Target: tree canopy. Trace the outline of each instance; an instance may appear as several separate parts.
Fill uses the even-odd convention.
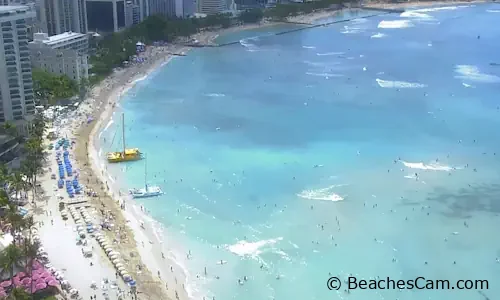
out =
[[[33,81],[33,86],[34,92],[38,101],[47,102],[45,103],[54,104],[57,100],[70,98],[79,94],[79,88],[77,83],[65,75],[56,75],[45,71],[41,69],[34,68],[32,71]]]

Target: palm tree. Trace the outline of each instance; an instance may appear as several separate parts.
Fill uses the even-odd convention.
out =
[[[13,204],[9,204],[8,207],[7,213],[5,217],[6,221],[10,223],[11,227],[10,232],[11,234],[14,238],[14,245],[16,241],[15,239],[16,233],[21,231],[21,230],[25,225],[25,221],[22,216],[18,213],[18,206]]]
[[[18,171],[15,171],[10,177],[10,185],[16,192],[16,199],[18,199],[19,193],[24,190],[25,190],[27,186],[22,173]]]
[[[34,241],[30,238],[26,238],[23,243],[22,253],[24,257],[25,261],[25,267],[26,271],[30,274],[30,277],[32,277],[33,268],[33,264],[35,260],[40,258],[39,255],[40,243],[36,241]],[[33,286],[34,282],[32,280],[31,285],[31,290],[33,290]]]
[[[10,277],[11,279],[14,275],[14,270],[16,266],[18,266],[20,261],[22,257],[22,251],[13,243],[9,245],[1,252],[0,253],[0,269],[2,269],[2,272],[9,272]]]

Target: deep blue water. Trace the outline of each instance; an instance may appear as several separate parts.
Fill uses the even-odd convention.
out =
[[[216,299],[454,299],[458,300],[485,299],[476,291],[357,290],[332,292],[325,287],[329,273],[342,279],[351,274],[364,279],[379,277],[405,280],[421,276],[431,279],[490,279],[490,287],[483,292],[492,299],[499,294],[500,266],[500,240],[498,236],[500,204],[500,109],[500,67],[489,64],[500,61],[500,7],[494,3],[375,17],[274,36],[289,27],[268,28],[223,36],[223,40],[241,39],[240,45],[192,50],[187,57],[177,58],[131,90],[121,103],[127,122],[127,142],[130,147],[139,147],[148,157],[149,182],[161,185],[167,194],[162,197],[140,201],[166,228],[173,251],[181,258],[190,249],[194,258],[184,261],[190,272],[190,287],[198,298],[215,295]],[[129,188],[143,184],[144,163],[135,162],[124,166],[108,166]],[[103,135],[109,142],[115,130],[112,125]],[[236,282],[245,276],[249,278],[242,286]],[[336,18],[351,17],[346,13]],[[206,265],[208,276],[202,274]]]

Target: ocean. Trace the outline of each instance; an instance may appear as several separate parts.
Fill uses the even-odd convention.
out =
[[[101,153],[120,146],[120,112],[125,114],[127,146],[140,148],[146,155],[148,183],[162,186],[165,196],[138,200],[162,226],[155,227],[168,243],[171,253],[188,272],[188,291],[194,299],[282,300],[367,299],[429,299],[480,300],[500,294],[500,239],[497,231],[500,227],[500,66],[493,63],[500,63],[500,4],[478,4],[414,10],[400,14],[388,14],[365,18],[376,11],[346,12],[322,22],[357,17],[352,21],[280,35],[274,34],[297,26],[279,26],[229,34],[220,38],[220,42],[240,40],[237,45],[191,50],[186,57],[178,57],[139,83],[123,97],[113,119],[100,135]],[[351,275],[363,279],[386,278],[408,280],[421,276],[433,280],[489,280],[489,290],[418,290],[412,289],[346,290],[345,279]],[[125,188],[140,187],[144,184],[145,160],[107,167]],[[327,289],[327,278],[337,275],[343,285],[337,292]]]

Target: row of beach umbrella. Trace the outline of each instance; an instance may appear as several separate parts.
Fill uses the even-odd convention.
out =
[[[127,271],[120,258],[120,253],[114,250],[110,243],[106,239],[101,233],[96,233],[96,239],[101,247],[105,252],[117,271],[123,279],[130,286],[135,286],[136,282],[132,278],[130,274]]]

